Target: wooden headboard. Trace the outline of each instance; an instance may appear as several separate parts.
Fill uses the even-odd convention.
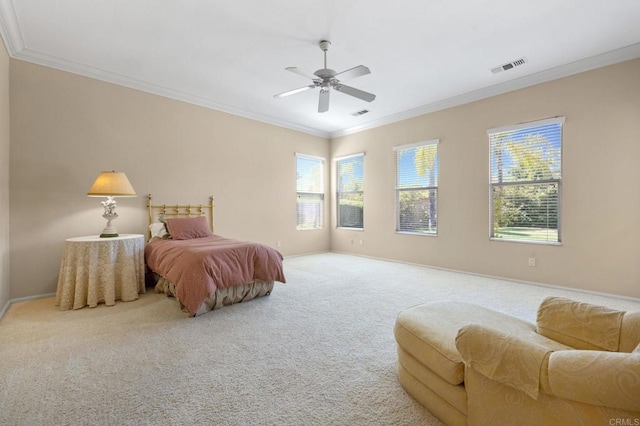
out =
[[[214,196],[209,196],[209,205],[201,204],[181,204],[160,204],[154,205],[152,202],[152,194],[147,194],[148,220],[148,225],[159,220],[157,219],[161,214],[164,218],[181,217],[191,217],[204,216],[208,217],[210,226],[212,233],[214,230]],[[150,232],[147,225],[147,239],[150,239]]]

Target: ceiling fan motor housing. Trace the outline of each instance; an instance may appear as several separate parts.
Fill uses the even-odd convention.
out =
[[[325,79],[332,78],[338,73],[334,70],[324,68],[326,69],[320,69],[314,72],[314,76],[315,75],[320,78]]]

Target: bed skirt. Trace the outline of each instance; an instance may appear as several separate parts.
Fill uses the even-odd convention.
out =
[[[214,294],[206,299],[199,307],[194,316],[198,316],[210,311],[234,304],[247,301],[255,298],[269,295],[273,289],[274,285],[274,281],[255,280],[249,283],[237,286],[222,288],[218,288]],[[153,274],[156,279],[156,283],[154,291],[157,293],[162,293],[176,298],[180,304],[181,310],[188,313],[188,311],[176,296],[175,285],[157,274]]]

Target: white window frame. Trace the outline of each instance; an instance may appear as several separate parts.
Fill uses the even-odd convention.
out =
[[[355,230],[364,230],[364,160],[365,152],[358,153],[340,157],[336,157],[333,159],[335,163],[336,191],[336,221],[338,229]],[[348,191],[340,191],[341,187],[340,178],[340,163],[346,160],[350,160],[356,157],[361,157],[362,165],[362,187],[360,190]],[[349,226],[345,226],[345,224],[341,223],[341,207],[340,202],[341,198],[341,194],[350,195],[350,196],[361,194],[362,200],[362,227]]]
[[[562,179],[564,135],[563,136],[565,117],[553,117],[553,118],[490,129],[487,132],[489,139],[489,191],[490,221],[489,225],[490,237],[491,241],[498,241],[553,245],[561,245],[562,239]],[[555,124],[560,125],[559,170],[554,177],[547,177],[543,179],[496,181],[493,175],[493,168],[494,164],[493,157],[494,151],[492,143],[492,136],[499,134],[507,134],[516,132],[527,129],[533,129]],[[541,236],[537,236],[532,232],[530,236],[507,237],[496,235],[496,224],[494,200],[494,193],[497,189],[517,186],[530,188],[544,185],[555,186],[557,193],[557,203],[554,207],[556,212],[556,231],[550,235],[557,235],[556,238],[550,239],[548,235],[545,240]],[[546,228],[547,235],[553,228]],[[545,228],[541,229],[543,236],[545,233]]]
[[[324,203],[325,195],[325,182],[324,178],[325,164],[325,158],[299,153],[295,153],[296,161],[296,230],[307,230],[324,229],[324,211],[325,207]],[[319,167],[320,175],[319,177],[320,191],[306,190],[299,187],[300,171],[299,167],[300,165],[298,161],[300,159],[306,161],[317,162]],[[304,198],[309,199],[315,199],[319,205],[318,211],[315,213],[320,217],[315,222],[315,226],[302,226],[305,224],[301,220],[300,206],[301,208],[300,200]]]
[[[439,162],[438,157],[438,151],[439,139],[433,140],[425,141],[397,146],[393,148],[394,152],[396,183],[395,189],[396,201],[396,233],[418,235],[437,236],[438,200]],[[401,187],[400,179],[399,160],[399,152],[431,145],[436,145],[436,153],[433,167],[434,175],[432,179],[431,185],[406,188]],[[400,203],[401,193],[405,191],[416,191],[416,190],[433,192],[436,196],[431,199],[435,202],[435,207],[429,206],[430,210],[432,207],[435,213],[435,218],[433,227],[434,231],[428,230],[422,231],[401,229],[401,207]],[[429,203],[433,202],[429,199]]]

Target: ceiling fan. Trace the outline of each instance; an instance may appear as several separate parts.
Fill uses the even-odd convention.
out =
[[[296,67],[287,67],[286,70],[290,71],[312,80],[313,84],[278,94],[274,95],[275,99],[303,92],[318,87],[320,88],[318,110],[319,114],[328,111],[329,107],[330,88],[365,101],[370,102],[375,99],[375,95],[341,83],[343,81],[371,73],[366,66],[360,65],[350,69],[337,73],[333,70],[327,68],[327,51],[331,43],[325,39],[319,42],[320,49],[324,52],[324,68],[318,70],[311,74]]]

